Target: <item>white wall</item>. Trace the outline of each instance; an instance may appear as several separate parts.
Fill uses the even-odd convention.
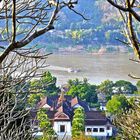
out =
[[[110,127],[110,130],[106,130],[110,137],[111,136],[113,135],[113,129],[114,128]]]
[[[64,135],[66,133],[66,135],[71,135],[71,122],[69,121],[59,121],[57,122],[58,121],[54,122],[54,124],[53,128],[55,132],[59,135]],[[62,133],[64,132],[60,132],[60,125],[65,125],[65,130],[66,132]]]
[[[96,136],[112,136],[112,127],[110,127],[110,131],[109,129],[108,131],[106,126],[85,126],[85,135]],[[93,128],[98,128],[98,132],[93,132]],[[92,130],[92,132],[87,132],[87,128],[91,128]],[[100,128],[104,128],[104,132],[100,132]]]
[[[106,108],[106,106],[102,106],[101,104],[100,109],[100,110],[104,111],[108,110]]]

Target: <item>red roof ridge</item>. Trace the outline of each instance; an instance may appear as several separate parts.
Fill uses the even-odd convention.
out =
[[[80,102],[79,101],[79,100],[77,96],[75,96],[71,101],[71,105],[72,107]]]

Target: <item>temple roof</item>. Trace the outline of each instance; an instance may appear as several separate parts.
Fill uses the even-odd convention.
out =
[[[85,116],[87,120],[93,119],[96,120],[106,120],[106,117],[104,113],[100,111],[89,111],[85,113],[86,115]]]
[[[75,108],[79,107],[79,106],[83,108],[85,112],[85,125],[105,125],[109,122],[105,115],[100,111],[90,111],[89,107],[87,102],[80,100],[78,97],[72,98],[72,96],[64,95],[61,94],[60,96],[56,95],[57,96],[48,97],[44,97],[46,98],[42,99],[38,105],[39,108],[41,108],[46,104],[50,106],[50,108],[47,108],[46,114],[47,114],[49,119],[53,121],[70,121],[72,122],[73,117]]]

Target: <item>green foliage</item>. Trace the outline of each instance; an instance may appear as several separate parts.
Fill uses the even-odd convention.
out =
[[[103,81],[98,87],[98,92],[104,95],[107,101],[110,100],[112,95],[116,95],[117,93],[117,95],[122,94],[132,94],[136,92],[137,91],[137,87],[132,84],[131,82],[123,80],[116,81],[114,84],[113,81],[107,80]]]
[[[108,94],[112,94],[112,89],[113,91],[112,87],[114,86],[113,81],[107,80],[106,80],[100,84],[98,90],[103,93]]]
[[[110,98],[111,100],[111,97],[113,93],[113,88],[114,84],[113,81],[107,80],[104,81],[100,84],[98,88],[98,92],[104,94],[106,97],[107,102]]]
[[[109,29],[106,33],[105,31],[105,38],[108,40],[106,41],[110,40],[110,36],[111,32]]]
[[[92,108],[96,108],[98,111],[100,107],[100,103],[98,102],[96,103],[89,103],[89,106]]]
[[[137,87],[140,92],[140,79],[136,84]]]
[[[57,93],[61,90],[57,87],[56,86],[56,77],[53,77],[50,72],[45,72],[40,79],[36,80],[36,79],[30,82],[30,91],[34,92],[29,96],[28,103],[33,106],[35,104],[43,97],[45,96],[49,96],[59,94]]]
[[[132,84],[131,82],[123,80],[118,80],[120,81],[117,81],[114,85],[115,88],[117,93],[120,94],[132,94],[137,91],[137,87]]]
[[[107,111],[113,115],[119,114],[125,111],[129,110],[129,109],[131,106],[127,99],[124,95],[114,95],[111,100],[108,101],[106,106],[107,110]]]
[[[118,134],[117,138],[119,138],[116,140],[122,140],[122,137],[125,140],[139,140],[140,136],[140,122],[139,124],[140,120],[140,101],[138,98],[137,103],[133,103],[133,105],[131,109],[129,111],[122,114],[120,114],[116,117],[114,121],[114,125],[118,128]]]
[[[28,99],[28,104],[32,107],[38,103],[41,99],[41,98],[45,97],[42,93],[38,94],[40,93],[36,94],[31,94]]]
[[[68,82],[69,92],[68,90],[67,94],[72,96],[73,97],[77,96],[78,97],[82,100],[85,100],[86,102],[93,103],[97,103],[98,100],[96,90],[96,86],[94,85],[89,84],[87,79],[85,78],[84,77],[83,81],[79,81],[78,79],[73,80],[69,80]]]
[[[41,90],[41,92],[44,92],[42,93],[48,96],[50,96],[56,94],[57,94],[57,93],[59,90],[60,89],[56,87],[56,77],[53,77],[50,72],[45,72],[39,80],[35,80],[30,83],[30,87],[31,89],[36,91],[37,88],[37,90]]]
[[[66,36],[70,37],[71,38],[76,40],[80,40],[84,38],[89,36],[90,35],[91,36],[93,32],[93,29],[78,29],[74,30],[67,30],[66,32]]]
[[[74,111],[74,115],[72,123],[72,137],[75,138],[79,137],[84,131],[85,129],[85,125],[84,124],[85,120],[85,116],[84,109],[80,107],[78,108]]]
[[[40,83],[41,83],[43,87],[43,91],[44,90],[49,93],[48,95],[49,97],[49,94],[57,94],[57,93],[59,90],[60,89],[56,87],[56,79],[57,81],[56,77],[53,77],[50,72],[45,72],[41,78]]]
[[[47,140],[51,139],[54,135],[55,133],[50,122],[49,117],[48,119],[47,115],[44,110],[40,110],[37,114],[37,119],[39,122],[39,126],[43,131],[43,135],[41,139],[39,140]]]

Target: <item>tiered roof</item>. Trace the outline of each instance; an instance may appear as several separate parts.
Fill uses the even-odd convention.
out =
[[[90,109],[88,105],[85,101],[81,101],[78,97],[72,98],[72,96],[68,96],[68,95],[61,94],[61,95],[52,96],[50,97],[46,97],[39,102],[38,107],[39,108],[46,107],[47,109],[46,113],[51,121],[72,121],[74,113],[74,110],[75,108],[80,106],[80,107],[84,108],[85,112],[85,125],[106,125],[109,121],[104,114],[100,111],[90,111]]]

